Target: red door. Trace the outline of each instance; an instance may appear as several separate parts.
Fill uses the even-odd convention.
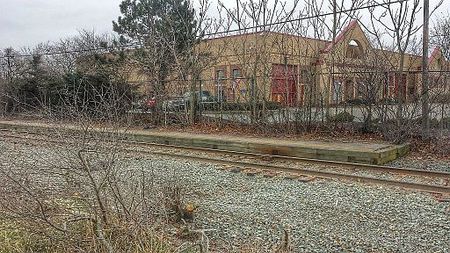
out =
[[[303,84],[299,86],[299,106],[303,106],[304,104],[304,100],[305,88],[305,84],[304,86]]]
[[[292,106],[296,105],[297,99],[297,66],[293,65],[273,64],[272,69],[272,80],[271,91],[272,101],[279,102],[286,106]]]
[[[406,81],[407,75],[405,74],[399,75],[401,74],[397,73],[395,75],[395,97],[400,100],[405,101],[406,97]]]

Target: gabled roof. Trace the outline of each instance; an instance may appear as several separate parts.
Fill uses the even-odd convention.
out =
[[[439,57],[439,54],[441,50],[439,46],[438,46],[436,47],[435,47],[431,55],[428,60],[429,65],[430,64],[436,59]]]
[[[322,51],[325,53],[327,53],[331,51],[334,47],[337,44],[344,40],[348,32],[354,29],[358,23],[357,20],[352,20],[339,34],[336,38],[334,42],[329,43],[325,49]]]
[[[316,41],[324,43],[329,43],[330,41],[329,40],[314,38],[306,36],[288,33],[273,31],[268,30],[270,31],[264,31],[248,32],[228,35],[215,37],[209,38],[204,39],[204,41],[210,41],[224,39],[232,38],[249,36],[254,35],[258,35],[269,34],[285,36],[293,37],[301,39],[310,40]]]

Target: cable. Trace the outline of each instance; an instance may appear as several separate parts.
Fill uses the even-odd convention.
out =
[[[269,24],[257,25],[244,28],[227,30],[228,31],[222,31],[205,34],[203,36],[205,37],[219,35],[227,34],[242,31],[246,31],[259,28],[274,26],[287,23],[296,22],[304,20],[323,17],[333,15],[335,12],[330,12],[326,13],[319,14],[287,20],[270,23]],[[51,52],[38,54],[18,54],[10,56],[0,56],[0,59],[20,57],[31,57],[36,55],[49,56],[65,54],[89,52],[101,50],[115,49],[115,47],[98,47],[98,48],[74,50],[55,52]],[[376,7],[409,1],[410,0],[398,0],[389,2],[382,3],[378,3],[370,5],[364,6],[343,10],[338,11],[335,13],[344,13],[351,12],[364,9],[374,8]],[[135,47],[140,45],[132,44],[125,44],[121,46],[121,50]],[[141,45],[141,48],[146,48],[146,47]]]
[[[252,79],[264,78],[268,81],[272,80],[288,80],[298,82],[302,78],[300,73],[293,74],[289,74],[277,76],[271,75],[262,75],[243,77],[245,76],[235,77],[226,77],[218,79],[216,78],[201,78],[196,80],[188,79],[167,79],[163,81],[170,85],[170,82],[191,82],[195,81],[200,82],[213,82],[215,86],[216,82],[221,82],[236,81],[241,82],[248,81]],[[411,74],[420,74],[422,70],[407,70],[403,71],[393,70],[376,70],[374,71],[359,71],[337,72],[328,72],[314,73],[315,76],[339,75],[358,74],[376,74],[385,75],[398,73]],[[159,80],[144,80],[140,81],[126,81],[127,83],[134,84],[139,84],[155,82]],[[434,73],[443,74],[449,73],[450,75],[450,70],[429,70],[430,73]],[[355,75],[347,77],[355,77]]]
[[[326,13],[318,14],[315,15],[303,17],[287,20],[266,24],[253,26],[246,28],[235,29],[224,31],[207,34],[204,35],[206,36],[210,36],[217,35],[225,33],[229,33],[236,32],[243,30],[248,30],[260,28],[264,28],[268,27],[287,23],[296,22],[309,19],[318,18],[327,16],[334,15],[334,12],[330,12]],[[397,3],[401,3],[409,1],[410,0],[396,0],[398,1],[394,1],[383,3],[378,3],[370,5],[352,8],[350,9],[337,11],[336,14],[341,13],[339,14],[365,9],[373,8]]]
[[[18,54],[12,55],[0,56],[0,59],[9,58],[14,58],[38,56],[50,56],[68,54],[76,53],[80,53],[96,51],[112,49],[114,49],[117,47],[96,47],[98,48],[82,49],[75,50],[61,51],[51,52],[32,54]],[[134,45],[128,44],[130,45],[125,45],[120,49],[130,49],[134,46],[134,47],[137,45]]]

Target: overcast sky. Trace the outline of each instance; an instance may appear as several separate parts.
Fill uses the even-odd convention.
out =
[[[119,8],[120,0],[0,0],[0,48],[11,46],[16,47],[31,46],[41,42],[52,41],[56,41],[61,38],[76,35],[80,29],[94,30],[99,33],[112,31],[112,20],[116,20],[120,13]]]
[[[36,45],[40,42],[52,41],[56,41],[61,38],[68,37],[78,34],[78,31],[82,29],[93,30],[99,33],[112,32],[112,20],[116,20],[120,13],[119,8],[120,0],[0,0],[0,49],[11,46],[17,48]],[[444,0],[444,4],[440,9],[438,15],[448,14],[450,9],[450,0]],[[438,2],[440,0],[430,0],[431,4]],[[234,0],[223,0],[234,4]]]

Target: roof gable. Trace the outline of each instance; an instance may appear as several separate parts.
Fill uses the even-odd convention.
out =
[[[326,47],[321,51],[324,53],[328,53],[332,51],[341,44],[345,42],[349,42],[352,40],[357,40],[364,44],[366,46],[370,46],[370,44],[365,34],[359,25],[358,21],[356,20],[352,20],[338,35],[336,38],[334,43],[332,42],[328,43]]]
[[[428,63],[431,64],[435,61],[435,59],[439,58],[441,56],[441,52],[440,47],[435,47],[430,56],[428,60]]]

